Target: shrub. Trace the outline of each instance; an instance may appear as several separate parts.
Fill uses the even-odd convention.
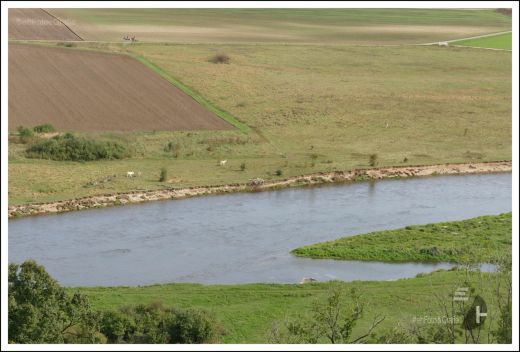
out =
[[[246,165],[243,161],[240,166],[241,171],[244,171],[246,169]]]
[[[34,131],[29,128],[23,126],[19,126],[17,129],[18,132],[20,136],[32,136]]]
[[[61,42],[57,43],[57,46],[61,46],[70,48],[71,47],[75,47],[76,45],[76,44],[69,42]]]
[[[369,157],[369,165],[373,167],[377,165],[378,161],[378,155],[376,154],[371,154]]]
[[[37,133],[47,133],[54,132],[55,130],[54,126],[51,124],[41,124],[43,125],[38,125],[34,127],[33,126],[33,131]]]
[[[167,171],[167,169],[163,167],[161,170],[160,175],[159,182],[164,182],[166,181],[168,176]]]
[[[130,306],[124,307],[117,311],[106,311],[101,313],[100,324],[100,331],[106,336],[108,343],[200,343],[217,343],[223,331],[216,319],[205,311],[193,309],[166,309],[160,304]]]
[[[166,328],[170,339],[169,343],[196,344],[218,342],[219,330],[214,318],[205,311],[192,309],[187,309],[185,310],[175,310],[169,311],[171,317],[166,323]]]
[[[170,142],[165,146],[164,151],[169,152],[175,152],[179,150],[180,149],[180,145],[178,143],[172,142]]]
[[[275,174],[278,176],[280,176],[284,173],[283,172],[281,169],[277,169],[279,170],[276,170]]]
[[[230,58],[228,55],[224,54],[217,54],[215,55],[208,60],[211,62],[217,64],[229,64],[230,60]]]
[[[32,145],[26,151],[27,158],[33,158],[48,159],[60,161],[90,161],[102,159],[122,159],[128,155],[125,147],[119,143],[111,142],[100,142],[74,136],[73,134],[68,133],[63,135],[40,141]]]

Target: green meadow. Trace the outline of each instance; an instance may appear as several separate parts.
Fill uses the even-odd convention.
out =
[[[331,241],[307,246],[295,249],[292,253],[298,256],[316,258],[397,262],[450,262],[454,263],[467,262],[494,262],[503,255],[511,255],[512,247],[512,213],[495,216],[484,216],[461,221],[410,226],[400,229],[383,231],[346,237]]]
[[[497,49],[512,50],[512,33],[505,33],[503,34],[483,37],[458,41],[453,42],[453,44],[473,47]]]

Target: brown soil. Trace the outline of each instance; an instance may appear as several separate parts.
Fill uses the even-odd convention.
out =
[[[128,56],[64,48],[54,48],[32,45],[9,44],[9,102],[8,106],[9,118],[9,129],[12,130],[21,125],[32,126],[50,122],[57,130],[94,131],[180,130],[213,129],[232,129],[231,125],[203,107],[193,99],[143,64]]]
[[[145,202],[149,201],[175,199],[204,195],[251,191],[263,191],[294,186],[315,185],[329,183],[339,183],[390,178],[396,178],[424,176],[462,174],[508,172],[512,172],[512,161],[507,161],[497,162],[466,164],[452,164],[421,166],[374,168],[326,173],[319,173],[292,177],[284,180],[268,182],[258,186],[252,186],[248,184],[238,184],[158,190],[148,191],[139,191],[124,193],[109,194],[56,202],[10,206],[8,210],[10,218],[25,216],[65,212],[69,211]]]
[[[21,9],[11,8],[8,14],[8,35],[9,39],[22,40],[56,40],[77,41],[82,39],[63,23],[42,9]]]

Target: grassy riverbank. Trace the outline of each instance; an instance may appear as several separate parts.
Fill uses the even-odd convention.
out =
[[[450,301],[451,294],[461,285],[470,282],[487,301],[490,316],[496,314],[496,296],[490,283],[503,279],[497,274],[480,274],[474,273],[469,275],[464,271],[441,271],[430,274],[391,282],[383,281],[361,282],[333,282],[298,285],[278,284],[218,285],[180,284],[170,284],[139,287],[101,287],[69,289],[71,291],[79,291],[89,296],[93,308],[102,310],[115,309],[128,305],[161,302],[167,307],[190,307],[201,308],[211,311],[222,323],[226,331],[223,342],[228,343],[266,343],[270,329],[275,322],[300,315],[308,315],[314,302],[324,300],[332,287],[341,288],[346,292],[354,287],[367,305],[364,317],[354,329],[356,335],[366,330],[376,315],[385,316],[385,320],[377,330],[378,336],[398,324],[409,325],[417,318],[427,315],[436,316],[442,315],[439,304]],[[490,285],[482,285],[485,281]]]
[[[512,214],[508,213],[495,216],[484,216],[466,220],[405,227],[401,229],[382,231],[342,238],[332,241],[320,243],[295,249],[292,253],[298,256],[316,258],[377,261],[400,262],[425,262],[492,262],[506,254],[511,255],[512,241]]]

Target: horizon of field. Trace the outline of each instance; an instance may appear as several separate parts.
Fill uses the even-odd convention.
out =
[[[439,41],[443,41],[503,31],[511,29],[511,17],[495,10],[433,9],[170,9],[47,9],[55,16],[75,30],[83,39],[91,41],[122,41],[123,36],[133,36],[140,41],[156,41],[184,43],[243,43],[247,42],[268,43],[389,44],[420,44]]]

